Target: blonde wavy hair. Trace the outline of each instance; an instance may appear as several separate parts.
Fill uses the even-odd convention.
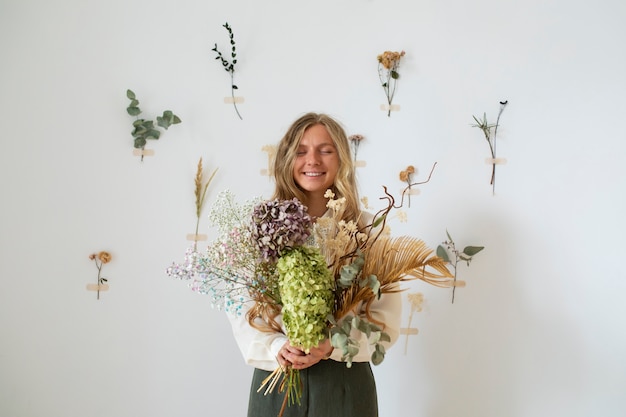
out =
[[[343,220],[360,220],[360,207],[354,166],[351,154],[350,144],[344,129],[341,124],[326,114],[312,113],[306,113],[294,122],[280,141],[271,166],[271,173],[275,180],[276,186],[273,198],[282,199],[298,198],[305,206],[308,202],[305,194],[295,181],[293,175],[293,168],[297,154],[297,150],[305,131],[315,125],[323,125],[326,129],[336,147],[339,159],[339,169],[332,188],[336,198],[346,198]]]

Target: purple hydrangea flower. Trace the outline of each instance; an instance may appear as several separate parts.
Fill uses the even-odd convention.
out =
[[[311,217],[307,212],[307,207],[295,198],[291,200],[270,200],[262,202],[255,206],[252,216],[251,229],[252,239],[257,243],[264,261],[275,263],[285,249],[303,245],[310,235],[313,222]]]

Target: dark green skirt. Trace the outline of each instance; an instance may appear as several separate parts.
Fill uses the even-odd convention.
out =
[[[373,374],[369,362],[353,363],[351,368],[347,368],[345,363],[331,360],[324,360],[311,367],[300,371],[303,387],[301,404],[293,404],[285,408],[284,417],[378,417],[378,410],[376,388]],[[263,380],[271,373],[255,368],[251,386],[247,417],[278,417],[284,398],[284,392],[278,393],[278,386],[270,393],[264,396],[264,390],[257,392]]]

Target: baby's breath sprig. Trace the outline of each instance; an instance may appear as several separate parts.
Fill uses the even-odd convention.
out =
[[[408,206],[410,209],[410,193],[412,185],[411,183],[412,181],[412,176],[415,172],[415,168],[413,165],[409,165],[406,169],[400,172],[399,177],[400,180],[407,183],[408,193]]]
[[[111,254],[105,251],[101,251],[97,253],[93,253],[89,255],[89,259],[94,261],[96,266],[98,270],[97,281],[97,298],[99,301],[100,295],[100,286],[106,284],[108,281],[108,279],[102,276],[102,271],[103,265],[110,262],[112,258]]]
[[[454,283],[457,283],[457,265],[459,261],[464,261],[469,266],[473,256],[483,250],[485,246],[466,246],[462,251],[457,249],[453,240],[446,229],[447,240],[437,247],[436,252],[437,255],[452,266],[454,273]],[[452,303],[454,303],[456,284],[452,288]]]
[[[496,147],[497,129],[498,131],[500,117],[504,109],[508,102],[508,100],[500,101],[500,109],[495,124],[490,124],[487,122],[486,113],[483,114],[482,120],[473,115],[473,119],[477,122],[471,126],[481,129],[490,148],[492,160],[492,171],[490,183],[492,186],[492,193],[495,194],[496,155]]]
[[[385,52],[377,56],[378,63],[378,70],[379,78],[385,93],[389,107],[388,110],[388,117],[390,117],[392,103],[395,93],[398,80],[400,76],[398,70],[401,58],[405,55],[405,51],[398,52],[386,51]]]
[[[225,70],[230,74],[231,80],[231,95],[233,100],[233,104],[237,114],[240,119],[242,119],[237,107],[235,99],[234,91],[238,89],[234,82],[234,78],[235,66],[237,62],[236,56],[236,47],[235,43],[234,36],[231,26],[226,22],[223,26],[228,32],[230,40],[231,47],[231,51],[230,55],[233,60],[230,61],[224,57],[217,47],[217,42],[212,50],[217,54],[215,59],[220,60]]]

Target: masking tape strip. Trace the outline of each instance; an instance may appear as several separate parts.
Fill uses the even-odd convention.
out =
[[[109,284],[87,284],[86,287],[87,290],[92,291],[105,291],[109,290]]]
[[[418,333],[418,329],[416,328],[401,328],[400,330],[400,334],[407,335],[417,335]]]
[[[190,241],[206,241],[208,238],[209,237],[205,234],[187,234],[186,238]]]
[[[412,188],[405,191],[405,189],[400,190],[400,194],[405,193],[405,195],[418,195],[420,194],[420,190],[417,188]]]
[[[491,165],[495,164],[498,165],[503,165],[507,163],[507,162],[506,158],[486,158],[485,161],[485,163]]]
[[[153,156],[154,154],[154,150],[150,149],[134,149],[133,151],[133,155],[136,156]]]
[[[366,165],[366,161],[358,160],[354,162],[354,166],[357,167],[365,167]]]
[[[400,111],[400,105],[393,104],[391,105],[385,104],[381,104],[380,109],[383,111]]]
[[[231,104],[235,103],[237,104],[244,103],[244,97],[237,96],[233,98],[234,97],[230,96],[228,97],[224,97],[224,103],[227,104]]]

